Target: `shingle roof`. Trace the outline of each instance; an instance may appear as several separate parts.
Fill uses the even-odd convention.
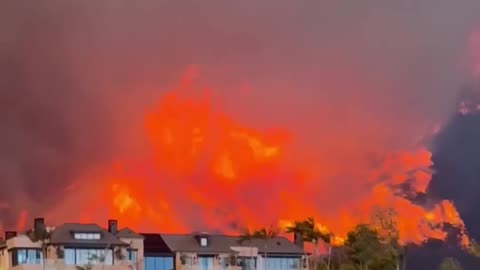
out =
[[[62,225],[55,228],[52,232],[50,238],[50,243],[53,244],[70,245],[81,246],[96,247],[98,246],[105,247],[109,245],[114,246],[125,245],[129,245],[122,241],[117,237],[98,225],[95,224],[66,223]],[[85,233],[100,233],[101,239],[97,240],[75,239],[73,234],[76,232]]]
[[[239,236],[216,235],[208,235],[209,238],[207,247],[202,247],[192,234],[161,234],[162,237],[169,248],[173,251],[195,252],[207,254],[210,253],[228,253],[233,252],[232,247],[244,246],[245,247],[253,246],[258,248],[258,252],[262,253],[266,252],[272,254],[302,254],[304,253],[303,249],[294,244],[284,237],[278,237],[267,241],[260,239],[254,239],[250,241],[239,242],[240,238]]]
[[[117,237],[122,238],[137,238],[141,239],[145,238],[141,235],[135,232],[131,229],[127,227],[124,228],[118,231],[117,236]]]

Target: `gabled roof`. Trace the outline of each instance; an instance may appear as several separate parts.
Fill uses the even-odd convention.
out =
[[[250,247],[250,246],[258,248],[258,253],[281,254],[302,254],[304,253],[303,249],[283,237],[276,237],[267,241],[260,239],[254,239],[240,243],[240,236],[214,235],[208,235],[208,245],[205,247],[201,246],[195,237],[195,235],[189,234],[162,234],[161,236],[171,251],[178,252],[194,252],[207,254],[214,253],[230,253],[234,252],[230,247]]]
[[[66,245],[66,246],[70,245],[78,247],[78,246],[93,247],[121,246],[128,246],[128,243],[123,242],[117,237],[98,225],[96,224],[66,223],[62,225],[57,227],[52,231],[49,242],[52,244]],[[101,238],[97,240],[77,239],[74,238],[74,233],[100,233]]]
[[[127,227],[125,227],[118,231],[117,236],[117,237],[122,238],[132,238],[139,239],[143,239],[145,238],[141,235],[135,232],[131,229]]]

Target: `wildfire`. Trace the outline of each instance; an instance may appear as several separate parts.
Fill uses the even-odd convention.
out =
[[[292,225],[293,221],[313,217],[318,222],[316,226],[319,231],[330,235],[330,246],[340,246],[344,244],[347,234],[355,225],[368,221],[375,207],[393,208],[401,242],[420,244],[430,238],[444,240],[447,236],[445,223],[458,228],[461,233],[459,241],[464,247],[468,247],[471,241],[465,231],[463,222],[452,201],[440,201],[427,207],[413,203],[410,199],[416,194],[425,192],[431,179],[431,152],[422,148],[415,151],[388,153],[380,157],[381,162],[366,171],[363,177],[351,182],[355,188],[343,193],[343,197],[330,196],[331,191],[339,189],[312,165],[312,161],[293,151],[292,133],[287,130],[264,131],[245,125],[229,116],[204,96],[195,98],[182,88],[187,84],[184,79],[181,87],[165,94],[153,109],[145,114],[144,131],[145,141],[150,148],[145,156],[128,158],[103,169],[102,178],[95,179],[99,184],[87,192],[97,192],[80,211],[78,218],[81,222],[104,222],[105,217],[120,219],[121,224],[141,231],[178,233],[199,230],[220,230],[226,233],[238,234],[245,228],[251,229],[276,224],[281,231]],[[28,213],[22,210],[17,225],[18,229],[24,229]],[[319,164],[318,168],[323,170],[327,167]],[[103,210],[103,205],[108,205],[107,211]],[[294,152],[295,158],[289,158]]]
[[[294,220],[315,217],[319,231],[332,233],[331,245],[342,245],[348,231],[357,224],[367,220],[376,206],[393,208],[397,213],[396,217],[401,240],[405,242],[423,243],[428,238],[445,239],[444,223],[463,229],[463,224],[453,204],[448,201],[441,201],[428,208],[411,202],[409,198],[412,194],[425,192],[431,179],[431,153],[425,149],[409,152],[392,153],[381,157],[381,162],[369,170],[361,184],[355,183],[359,193],[344,194],[344,198],[330,198],[327,191],[337,187],[328,185],[324,174],[316,172],[314,167],[325,168],[322,164],[311,166],[316,162],[297,154],[291,141],[293,133],[286,130],[265,131],[244,125],[225,113],[205,95],[199,97],[184,89],[191,87],[184,78],[179,87],[164,94],[155,107],[147,112],[145,118],[145,141],[150,146],[148,155],[121,162],[121,166],[115,166],[104,189],[110,205],[109,216],[120,219],[122,224],[136,228],[166,232],[187,232],[199,229],[221,230],[227,233],[237,233],[244,228],[254,228],[276,224],[281,228],[288,227]],[[335,199],[338,205],[328,204]]]

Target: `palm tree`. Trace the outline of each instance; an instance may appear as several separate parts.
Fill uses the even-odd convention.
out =
[[[328,270],[330,270],[331,245],[330,243],[331,241],[332,234],[329,232],[323,232],[317,227],[315,223],[314,218],[310,217],[303,221],[306,231],[306,238],[308,242],[312,242],[313,244],[313,248],[314,258],[316,255],[317,247],[319,238],[321,240],[328,245],[329,252],[328,256],[328,260],[326,264]],[[314,260],[314,269],[316,270],[316,260]]]
[[[267,248],[269,240],[272,239],[276,238],[278,235],[278,231],[273,229],[272,227],[268,228],[262,228],[258,230],[255,230],[252,234],[252,238],[255,239],[261,239],[265,241],[265,246],[264,255],[265,261],[264,266],[264,270],[266,270],[268,269],[267,264]]]
[[[316,270],[316,260],[315,260],[317,248],[318,240],[320,239],[328,245],[329,249],[328,261],[326,262],[326,266],[328,270],[330,269],[331,247],[331,243],[330,245],[332,234],[329,232],[323,232],[319,230],[315,223],[314,218],[310,217],[305,220],[301,221],[295,221],[293,226],[287,227],[286,232],[291,233],[297,233],[301,235],[303,241],[312,243],[313,244],[314,270]],[[309,267],[309,264],[307,260],[307,267]]]
[[[287,233],[291,233],[295,236],[293,237],[299,237],[303,238],[300,240],[304,242],[308,240],[306,237],[307,233],[307,230],[304,222],[302,221],[294,221],[294,223],[292,226],[288,226],[285,231]],[[304,249],[304,254],[305,258],[307,261],[307,269],[309,269],[308,255],[306,249]]]

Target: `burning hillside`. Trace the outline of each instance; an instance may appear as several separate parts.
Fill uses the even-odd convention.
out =
[[[451,201],[441,201],[419,204],[412,201],[419,194],[424,194],[431,180],[431,153],[422,147],[416,151],[392,153],[378,157],[371,169],[351,181],[358,189],[356,194],[346,194],[337,200],[329,195],[338,187],[327,184],[321,165],[307,158],[309,153],[300,153],[293,148],[298,137],[290,129],[260,130],[241,123],[225,113],[220,104],[214,104],[207,92],[192,86],[188,79],[182,79],[178,87],[165,93],[154,107],[147,110],[144,119],[144,139],[149,151],[145,155],[117,161],[113,166],[100,169],[102,177],[97,185],[101,191],[90,206],[85,206],[80,217],[83,221],[102,221],[106,215],[121,220],[122,224],[144,230],[171,232],[186,232],[199,229],[216,230],[235,234],[244,228],[250,228],[274,224],[284,227],[294,220],[312,216],[325,228],[336,235],[335,242],[340,243],[349,230],[358,223],[368,221],[375,207],[393,208],[397,213],[401,240],[405,242],[422,243],[429,238],[445,239],[447,234],[442,226],[449,224],[463,231],[463,223]],[[109,205],[109,210],[98,209],[98,205]]]

